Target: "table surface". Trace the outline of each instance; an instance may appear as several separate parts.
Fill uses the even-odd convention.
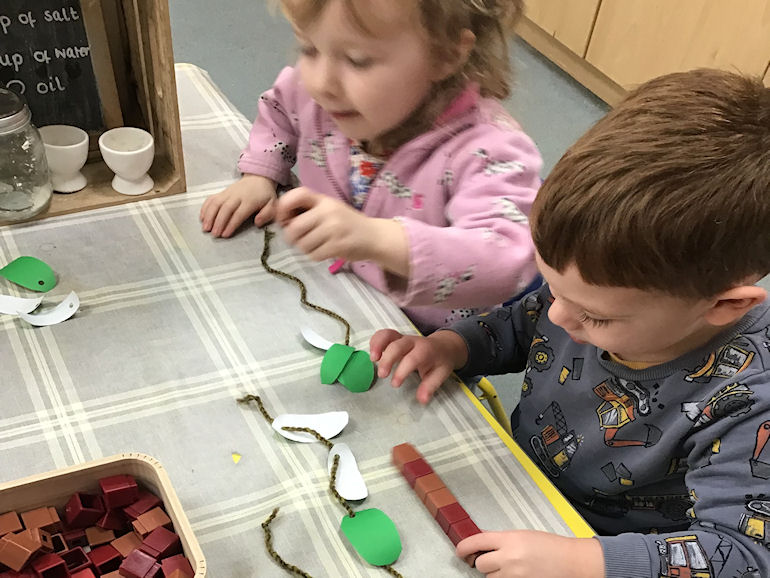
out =
[[[272,415],[348,410],[351,422],[335,440],[350,445],[368,486],[369,497],[353,509],[379,507],[393,519],[400,533],[404,550],[394,566],[404,576],[478,576],[453,555],[453,546],[390,461],[390,448],[407,440],[419,449],[479,526],[486,529],[532,528],[568,535],[591,535],[589,529],[461,384],[447,384],[427,408],[414,401],[415,377],[397,390],[381,379],[366,393],[353,394],[339,385],[321,385],[319,375],[322,352],[304,343],[299,328],[307,326],[337,343],[345,338],[341,324],[300,304],[297,286],[268,274],[259,263],[264,234],[254,226],[225,241],[201,233],[197,215],[202,201],[238,177],[235,164],[251,124],[225,98],[202,69],[181,63],[176,68],[188,191],[180,195],[0,228],[0,264],[22,255],[33,255],[52,265],[60,284],[45,297],[44,304],[55,305],[70,291],[77,292],[82,306],[74,318],[53,327],[34,328],[11,316],[0,316],[0,482],[124,452],[141,452],[159,459],[166,469],[207,560],[207,577],[220,578],[286,575],[266,554],[261,524],[276,506],[282,509],[272,525],[275,549],[288,561],[314,576],[382,576],[386,573],[361,561],[338,529],[344,512],[328,493],[327,450],[320,444],[297,444],[277,436],[259,413],[234,401],[245,393],[260,394]],[[380,327],[415,333],[407,318],[389,300],[348,273],[329,275],[326,263],[313,263],[275,236],[270,265],[303,278],[311,301],[342,314],[352,325],[351,345],[368,351],[368,338]],[[0,279],[0,293],[30,297],[28,292]],[[242,454],[241,462],[233,463],[232,451]]]

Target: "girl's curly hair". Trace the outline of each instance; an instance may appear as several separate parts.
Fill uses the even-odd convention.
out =
[[[369,149],[373,153],[391,150],[430,128],[449,103],[470,83],[477,83],[481,96],[504,99],[510,95],[512,76],[508,40],[524,11],[524,0],[401,0],[407,7],[416,9],[434,57],[440,61],[454,61],[458,59],[462,30],[469,30],[475,35],[475,43],[464,64],[451,76],[435,84],[429,98],[400,126],[377,139],[378,143],[370,143]],[[289,19],[302,29],[315,20],[330,0],[272,0],[273,4],[278,3]],[[365,32],[370,32],[370,22],[376,21],[376,14],[371,14],[364,0],[342,0],[355,23]]]

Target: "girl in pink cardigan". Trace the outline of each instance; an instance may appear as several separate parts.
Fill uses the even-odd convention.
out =
[[[509,68],[506,32],[521,13],[521,0],[326,0],[282,0],[281,4],[295,31],[301,51],[296,66],[282,70],[273,87],[261,96],[258,116],[238,165],[244,178],[206,200],[201,210],[202,229],[218,237],[229,237],[251,215],[258,227],[277,219],[287,240],[315,260],[334,259],[374,287],[390,296],[425,333],[510,299],[537,278],[527,215],[539,184],[540,156],[534,145],[498,101],[509,94]],[[301,185],[277,197],[276,188],[290,185],[295,164]]]

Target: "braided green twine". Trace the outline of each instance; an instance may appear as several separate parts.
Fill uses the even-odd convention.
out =
[[[295,566],[287,563],[274,549],[272,543],[272,533],[269,528],[270,524],[276,517],[279,509],[275,508],[266,521],[261,524],[265,535],[265,544],[268,552],[277,564],[287,571],[304,578],[312,578],[312,576]],[[340,455],[335,455],[333,461],[330,477],[329,491],[346,511],[350,518],[354,518],[356,514],[344,498],[336,491],[336,477],[340,459]],[[242,398],[237,399],[238,403],[247,404],[253,401],[257,404],[259,411],[268,423],[272,424],[273,418],[266,409],[260,397],[252,394],[247,394]],[[312,428],[284,426],[281,430],[307,433],[313,436],[331,450],[333,443]],[[396,578],[403,578],[403,576],[391,566],[380,566]]]
[[[307,299],[307,289],[304,283],[298,278],[285,272],[273,268],[267,263],[270,253],[270,241],[275,233],[267,228],[264,228],[264,240],[263,251],[261,257],[261,262],[266,271],[276,276],[285,278],[292,281],[300,287],[300,299],[302,304],[312,309],[327,315],[341,322],[345,326],[346,330],[344,345],[349,345],[351,329],[350,323],[338,314],[330,310],[309,302]]]

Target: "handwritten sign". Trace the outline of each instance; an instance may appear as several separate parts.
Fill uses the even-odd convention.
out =
[[[99,131],[105,128],[98,88],[91,59],[91,51],[79,0],[1,0],[0,5],[0,85],[22,95],[26,100],[32,112],[34,122],[38,127],[50,124],[68,124],[92,131]]]

